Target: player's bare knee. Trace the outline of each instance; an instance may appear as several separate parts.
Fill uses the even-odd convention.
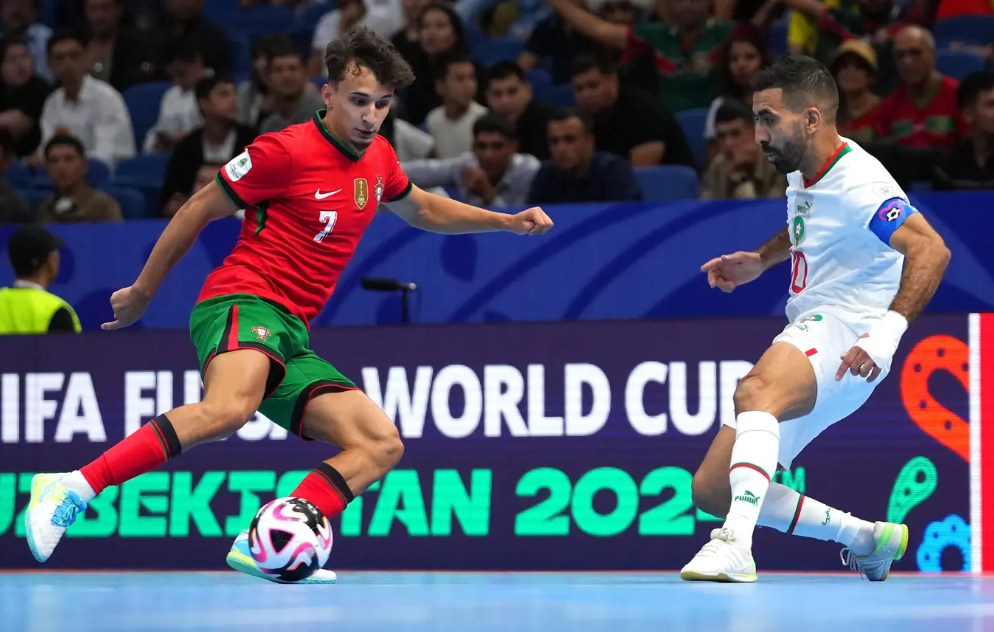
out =
[[[733,396],[733,401],[736,414],[751,411],[764,411],[768,408],[770,396],[767,382],[757,373],[749,373],[739,381]]]
[[[404,452],[404,445],[395,426],[391,426],[390,431],[385,433],[374,441],[369,448],[377,465],[385,472],[394,468],[400,461]]]
[[[200,404],[200,415],[205,433],[204,440],[221,440],[233,435],[247,423],[255,413],[255,406],[246,402],[235,401],[221,402],[205,401]]]

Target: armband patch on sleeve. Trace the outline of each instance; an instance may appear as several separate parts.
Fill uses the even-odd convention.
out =
[[[868,227],[880,240],[889,245],[890,238],[893,234],[903,223],[907,218],[918,211],[905,200],[900,198],[894,198],[884,202],[875,212],[869,223]]]

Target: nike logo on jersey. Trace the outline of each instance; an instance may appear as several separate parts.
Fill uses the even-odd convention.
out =
[[[339,193],[341,189],[330,192],[322,194],[319,189],[315,194],[315,198],[318,200],[322,200]]]

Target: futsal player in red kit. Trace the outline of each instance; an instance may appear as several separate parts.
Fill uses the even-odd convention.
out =
[[[328,45],[326,55],[329,80],[321,91],[327,109],[316,113],[312,121],[260,137],[218,173],[215,184],[200,190],[177,214],[163,232],[135,284],[111,296],[115,320],[103,329],[119,329],[137,322],[169,271],[191,247],[207,224],[245,208],[245,220],[238,243],[225,262],[208,277],[191,316],[191,338],[198,351],[205,389],[202,401],[161,414],[82,469],[67,473],[38,474],[33,480],[29,508],[25,515],[29,546],[38,561],[47,561],[64,533],[97,493],[153,470],[197,445],[230,437],[258,411],[303,440],[320,440],[340,447],[342,452],[313,469],[291,495],[311,502],[329,518],[341,513],[352,499],[396,466],[404,449],[395,425],[361,390],[308,347],[308,323],[321,311],[381,203],[412,226],[433,232],[454,234],[505,230],[520,235],[541,235],[553,227],[550,218],[538,207],[512,215],[487,211],[414,188],[401,168],[392,146],[377,133],[399,89],[414,81],[412,69],[389,42],[363,27]],[[229,565],[267,580],[248,554],[244,530],[228,554]],[[328,584],[336,579],[332,571],[321,570],[303,582]]]

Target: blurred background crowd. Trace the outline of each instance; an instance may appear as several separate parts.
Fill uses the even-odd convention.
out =
[[[994,188],[994,74],[988,68],[994,41],[994,2],[988,0],[649,0],[247,0],[0,0],[0,171],[0,223],[106,221],[168,217],[258,135],[311,119],[322,106],[325,44],[359,24],[390,38],[414,67],[418,80],[403,92],[382,129],[414,183],[486,207],[637,200],[736,199],[783,196],[787,181],[766,162],[753,140],[749,82],[755,72],[789,51],[815,56],[833,70],[841,95],[841,132],[876,154],[909,191]]]

